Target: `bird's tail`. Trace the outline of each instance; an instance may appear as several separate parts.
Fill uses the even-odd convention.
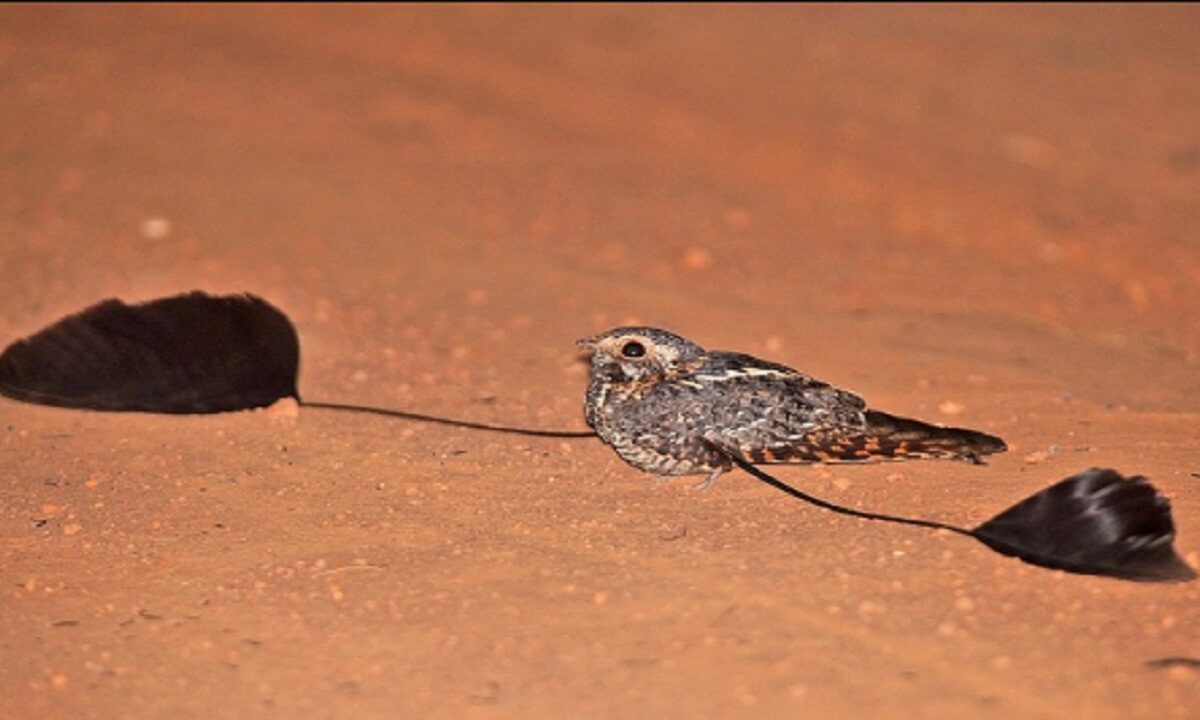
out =
[[[740,458],[751,464],[814,463],[846,463],[925,458],[959,459],[982,464],[982,456],[1005,451],[1008,447],[1000,438],[973,430],[940,426],[868,409],[865,413],[866,432],[855,430],[851,432],[836,428],[813,430],[796,441],[736,451]]]
[[[968,429],[935,425],[912,419],[895,416],[875,410],[866,410],[867,432],[866,442],[870,447],[872,456],[879,457],[951,458],[980,463],[983,456],[1004,451],[1008,448],[1003,440],[994,436]]]

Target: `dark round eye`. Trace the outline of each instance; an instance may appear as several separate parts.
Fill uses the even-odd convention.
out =
[[[646,349],[644,345],[637,341],[629,341],[624,344],[621,349],[621,354],[627,358],[638,358],[643,357],[646,353]]]

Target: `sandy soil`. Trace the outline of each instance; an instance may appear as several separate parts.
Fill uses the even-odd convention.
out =
[[[141,300],[195,288],[260,293],[294,317],[304,345],[302,395],[540,427],[580,428],[584,374],[573,339],[631,319],[672,328],[706,345],[760,354],[858,391],[879,408],[1001,434],[1013,449],[982,468],[952,462],[780,470],[781,478],[841,503],[969,524],[1058,479],[1095,464],[1148,475],[1173,500],[1182,554],[1200,566],[1200,12],[1193,8],[361,8],[2,7],[0,17],[0,255],[3,344],[107,296]],[[0,716],[15,718],[441,718],[786,717],[1179,718],[1200,716],[1200,669],[1146,665],[1159,657],[1200,657],[1200,584],[1146,585],[1046,571],[1003,558],[965,539],[829,516],[734,473],[704,493],[636,473],[597,441],[515,438],[309,410],[184,417],[86,413],[0,402],[0,520],[4,541],[0,617]]]

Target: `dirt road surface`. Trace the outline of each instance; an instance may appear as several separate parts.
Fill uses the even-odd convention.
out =
[[[944,462],[780,469],[782,479],[841,504],[974,524],[1054,481],[1094,465],[1148,475],[1173,501],[1181,555],[1200,566],[1200,15],[1195,7],[914,8],[828,7],[148,7],[8,6],[0,9],[0,340],[5,344],[107,296],[136,301],[191,290],[257,293],[288,312],[302,336],[302,396],[547,428],[581,428],[585,374],[573,340],[633,320],[670,328],[710,347],[749,351],[860,392],[879,409],[998,433],[1012,449],[983,467]],[[1200,716],[1200,584],[1147,585],[1036,569],[961,538],[831,516],[733,472],[702,493],[685,480],[656,485],[595,440],[519,438],[295,408],[201,417],[100,414],[1,402],[0,407],[0,715],[9,718],[1184,718]]]

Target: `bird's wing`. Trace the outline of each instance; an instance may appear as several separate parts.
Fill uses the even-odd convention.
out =
[[[785,366],[763,361],[751,356],[733,353],[713,353],[705,363],[682,381],[703,389],[708,402],[698,404],[708,416],[700,419],[706,425],[705,437],[725,447],[733,446],[783,456],[794,455],[798,445],[812,445],[814,437],[828,436],[831,442],[840,442],[841,438],[859,436],[865,432],[864,400],[853,393],[839,389]]]

